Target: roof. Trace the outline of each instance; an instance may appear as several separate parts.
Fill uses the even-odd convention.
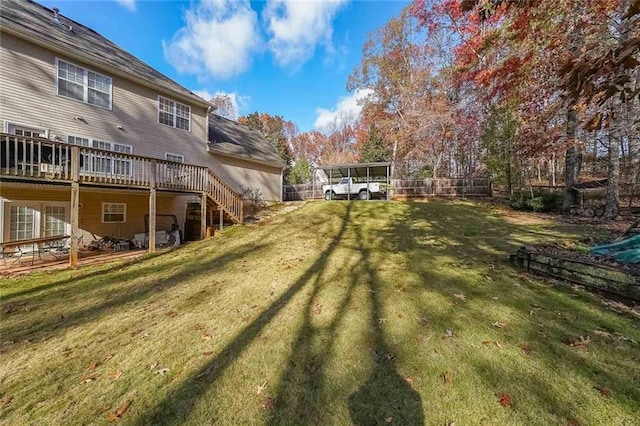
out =
[[[331,171],[332,175],[337,176],[345,177],[349,176],[354,177],[366,177],[368,172],[368,176],[372,178],[387,176],[389,172],[390,162],[373,162],[371,163],[341,164],[335,165],[317,166],[316,169],[327,171]]]
[[[109,70],[117,70],[124,76],[133,77],[144,81],[151,86],[163,89],[168,92],[180,95],[196,103],[205,106],[207,102],[176,82],[172,80],[88,27],[59,14],[62,25],[56,25],[52,23],[54,11],[30,0],[3,0],[0,9],[0,28],[4,31],[16,33],[35,43],[44,44],[49,47],[60,50],[70,57],[79,57],[89,63],[99,65]]]
[[[285,167],[287,164],[279,154],[276,148],[265,138],[261,131],[249,127],[214,114],[209,114],[209,147],[212,152],[227,155],[241,157],[251,160],[279,167]]]

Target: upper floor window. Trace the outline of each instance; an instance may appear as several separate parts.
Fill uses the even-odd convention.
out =
[[[168,125],[177,128],[190,131],[190,107],[160,96],[158,98],[158,105],[159,113],[158,117],[159,123]]]
[[[66,97],[108,109],[112,109],[112,78],[56,58],[57,72],[57,94]]]

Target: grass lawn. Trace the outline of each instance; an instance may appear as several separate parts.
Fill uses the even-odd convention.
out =
[[[127,264],[118,262],[71,271],[41,272],[1,281],[0,418],[3,424],[145,424],[433,424],[598,424],[638,424],[640,408],[640,320],[629,313],[615,313],[590,294],[556,286],[522,274],[507,263],[506,255],[524,243],[556,238],[575,239],[586,229],[529,216],[508,214],[484,205],[467,202],[398,203],[394,202],[315,202],[257,225],[230,228],[217,237]]]

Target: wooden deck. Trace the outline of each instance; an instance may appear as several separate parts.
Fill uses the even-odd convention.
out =
[[[207,204],[213,203],[220,212],[221,220],[224,213],[235,222],[240,224],[243,220],[243,200],[241,195],[236,192],[210,169],[206,167],[117,152],[98,149],[49,140],[45,138],[17,136],[0,132],[0,182],[16,181],[38,183],[56,183],[69,184],[71,189],[71,235],[77,234],[79,207],[79,192],[81,187],[96,186],[145,189],[149,190],[150,236],[149,246],[151,251],[155,250],[155,225],[156,195],[157,191],[166,191],[192,193],[202,196],[202,238],[206,235]],[[71,266],[77,265],[77,241],[72,238],[70,261]]]

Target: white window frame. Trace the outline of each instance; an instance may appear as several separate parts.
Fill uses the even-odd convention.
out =
[[[179,163],[183,163],[185,162],[184,155],[165,152],[165,160]],[[173,160],[168,157],[172,156],[176,158],[178,157],[181,159],[178,161],[174,159]]]
[[[157,108],[157,113],[156,115],[158,124],[166,125],[177,129],[186,131],[191,133],[191,128],[192,118],[191,109],[190,105],[184,104],[176,101],[170,98],[160,95],[158,95]],[[172,103],[173,105],[171,113],[173,117],[173,123],[171,124],[162,123],[160,120],[160,115],[161,111],[160,109],[161,99]],[[188,129],[184,129],[176,126],[177,118],[177,106],[179,105],[188,109]]]
[[[65,215],[64,219],[65,225],[65,229],[63,233],[67,235],[71,234],[70,213],[71,204],[67,202],[45,202],[41,204],[40,218],[40,222],[39,237],[44,236],[45,232],[46,220],[46,211],[47,207],[63,207],[65,210]]]
[[[56,95],[64,98],[83,103],[104,109],[112,110],[113,104],[113,78],[83,66],[78,65],[72,62],[56,57],[55,60],[55,91]],[[59,91],[59,64],[60,62],[80,68],[83,70],[83,98],[82,100],[60,94]],[[89,82],[88,76],[89,72],[105,78],[109,80],[109,106],[107,107],[89,102]],[[97,89],[90,88],[101,93],[107,93]]]
[[[109,158],[110,162],[110,171],[93,171],[93,164],[88,163],[89,158],[85,154],[85,163],[81,169],[81,173],[86,174],[100,175],[109,174],[120,176],[131,176],[133,172],[133,164],[131,160],[114,158],[105,156],[104,158]],[[69,138],[83,139],[88,141],[88,148],[99,149],[111,152],[115,154],[134,155],[134,147],[131,145],[118,142],[112,142],[104,141],[79,135],[69,134],[67,135],[66,144],[75,145],[69,142]],[[116,173],[116,162],[125,162],[129,163],[129,173]],[[131,149],[129,153],[118,150],[120,148],[126,148]],[[104,147],[100,147],[100,144],[104,144]],[[83,145],[76,145],[79,146],[85,146]]]
[[[104,202],[102,203],[101,214],[101,222],[104,223],[126,223],[127,209],[127,204],[125,203],[113,202]],[[120,205],[124,207],[123,216],[123,220],[121,221],[105,221],[105,207],[108,205]]]
[[[4,129],[6,133],[15,135],[16,129],[31,131],[40,131],[39,137],[48,138],[49,136],[49,129],[45,129],[39,126],[34,126],[27,124],[13,122],[9,121],[5,121]]]

